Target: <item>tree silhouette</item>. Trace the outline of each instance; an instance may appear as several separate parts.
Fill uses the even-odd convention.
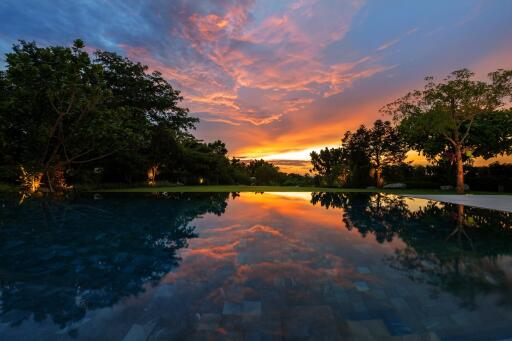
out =
[[[512,98],[512,70],[498,70],[488,74],[489,82],[475,80],[472,72],[467,69],[461,69],[453,72],[441,82],[435,82],[433,77],[426,77],[426,84],[423,90],[416,90],[385,106],[382,111],[391,115],[399,122],[399,130],[401,134],[412,148],[422,152],[431,159],[441,156],[447,157],[455,165],[456,173],[457,193],[464,193],[464,159],[474,156],[481,156],[487,158],[510,151],[512,146],[512,113],[510,109],[510,102]]]
[[[512,255],[512,213],[486,210],[458,205],[430,202],[425,206],[413,209],[408,206],[404,198],[378,194],[356,193],[313,193],[311,202],[327,208],[341,208],[343,212],[343,220],[348,230],[357,230],[363,237],[374,236],[378,242],[389,242],[395,238],[400,238],[407,246],[403,249],[397,249],[394,256],[388,259],[391,266],[406,273],[412,280],[425,282],[455,295],[461,299],[461,304],[467,307],[473,307],[477,296],[481,294],[495,294],[502,304],[512,307],[512,292],[503,257]]]
[[[83,318],[87,311],[111,306],[126,297],[143,292],[145,284],[158,282],[163,276],[179,264],[178,250],[187,246],[188,239],[196,237],[191,221],[204,213],[223,214],[229,193],[197,194],[188,193],[153,196],[110,196],[98,201],[88,197],[61,202],[31,199],[19,207],[12,199],[2,199],[0,207],[0,266],[1,310],[0,321],[16,325],[29,318],[40,321],[50,318],[62,328]]]

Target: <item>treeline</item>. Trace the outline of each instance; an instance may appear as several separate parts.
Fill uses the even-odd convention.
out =
[[[402,164],[383,167],[382,176],[386,184],[403,184],[406,188],[421,189],[438,189],[442,186],[447,186],[454,189],[454,180],[456,176],[454,167],[449,163],[439,163],[428,165],[415,165],[407,163],[400,163]],[[465,183],[469,189],[479,191],[493,191],[512,192],[512,164],[495,162],[487,166],[481,166],[465,165]],[[366,166],[354,170],[350,178],[343,182],[337,182],[333,185],[349,188],[360,188],[375,187],[375,183],[374,172]],[[320,176],[313,176],[314,184],[319,187],[327,186],[325,179]]]
[[[108,51],[87,52],[82,41],[76,40],[72,47],[55,46],[39,47],[33,42],[20,41],[5,57],[5,69],[0,71],[0,182],[15,183],[20,181],[28,191],[37,191],[41,186],[50,191],[65,189],[77,184],[97,186],[107,183],[133,184],[166,182],[176,184],[238,184],[307,186],[312,185],[356,187],[374,186],[381,187],[392,181],[413,182],[413,187],[451,184],[462,194],[466,181],[475,189],[510,190],[510,167],[506,165],[477,169],[471,166],[475,157],[490,158],[497,155],[512,154],[512,70],[500,70],[490,73],[488,82],[475,80],[473,73],[465,69],[456,71],[440,82],[428,76],[424,89],[413,91],[380,109],[394,121],[378,120],[372,126],[346,132],[339,147],[311,153],[313,176],[281,173],[276,166],[262,160],[247,162],[228,158],[225,144],[221,140],[209,143],[196,139],[192,133],[198,122],[181,103],[183,98],[159,72],[149,72],[148,67]],[[409,150],[421,151],[431,162],[432,166],[426,168],[406,166],[404,161]],[[478,181],[487,177],[486,184]]]
[[[78,184],[98,186],[104,183],[117,183],[132,184],[165,182],[187,184],[256,184],[263,185],[300,184],[311,179],[298,176],[288,176],[271,164],[262,160],[245,163],[236,159],[228,159],[226,145],[221,141],[207,143],[195,138],[191,132],[195,129],[198,119],[190,116],[188,109],[181,106],[182,96],[159,72],[149,72],[148,67],[111,52],[99,51],[89,54],[81,40],[76,40],[72,47],[55,46],[39,47],[33,42],[20,41],[5,57],[5,69],[0,71],[0,182],[15,183],[19,181],[31,192],[43,187],[50,191],[56,191]]]
[[[500,190],[511,190],[512,166],[495,164],[487,168],[478,168],[472,167],[475,157],[487,159],[500,155],[512,154],[512,70],[498,70],[489,74],[487,82],[474,79],[474,74],[465,68],[453,72],[440,82],[435,82],[432,77],[427,77],[424,89],[412,91],[401,98],[383,107],[381,112],[392,117],[393,122],[378,120],[370,127],[362,126],[354,132],[346,131],[339,148],[326,148],[320,151],[311,153],[312,170],[319,178],[322,185],[329,186],[362,187],[371,185],[381,188],[387,182],[400,181],[412,183],[412,187],[439,187],[439,185],[453,185],[458,193],[463,193],[469,182],[473,189]],[[414,150],[423,154],[430,162],[432,166],[426,167],[414,167],[404,164],[408,150]]]

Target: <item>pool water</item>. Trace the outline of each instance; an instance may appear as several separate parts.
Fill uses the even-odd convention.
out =
[[[12,196],[0,196],[0,340],[347,340],[500,340],[512,337],[512,214],[424,200],[377,194],[297,193],[179,193],[173,194],[137,194],[83,195],[74,198],[30,199],[21,204]]]

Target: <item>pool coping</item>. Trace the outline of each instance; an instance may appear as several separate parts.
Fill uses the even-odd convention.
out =
[[[426,194],[400,194],[401,196],[438,201],[447,203],[458,204],[486,209],[497,210],[507,212],[512,212],[512,196],[504,195],[474,195],[470,194],[460,195],[448,194],[450,195]]]

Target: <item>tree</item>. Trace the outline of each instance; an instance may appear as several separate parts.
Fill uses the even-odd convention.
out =
[[[103,51],[95,51],[95,62],[102,66],[102,75],[112,94],[107,103],[109,107],[114,108],[123,107],[130,111],[133,116],[144,119],[151,124],[161,124],[174,131],[180,139],[192,138],[188,131],[195,129],[195,125],[199,122],[199,118],[189,117],[189,110],[180,106],[180,102],[184,100],[179,91],[174,89],[170,83],[162,77],[161,73],[157,71],[148,74],[148,66],[137,63],[111,52]]]
[[[188,116],[188,109],[179,106],[182,98],[179,91],[174,89],[170,83],[164,79],[159,72],[148,73],[148,66],[137,63],[111,52],[105,51],[96,51],[94,54],[96,63],[102,66],[104,78],[112,95],[105,104],[111,109],[124,108],[125,114],[135,127],[143,127],[137,139],[125,141],[124,148],[120,150],[113,156],[115,163],[121,167],[110,167],[125,172],[124,177],[131,180],[132,175],[145,174],[150,182],[154,182],[157,175],[163,173],[169,176],[173,176],[182,155],[182,149],[179,145],[195,138],[188,132],[194,128],[199,119]]]
[[[384,167],[396,165],[402,163],[406,156],[407,148],[396,130],[389,121],[376,120],[372,128],[368,129],[363,125],[354,133],[346,132],[344,139],[344,147],[349,150],[358,150],[364,152],[370,165],[375,171],[375,176],[376,186],[380,189],[383,185],[383,181],[382,172]]]
[[[83,43],[78,39],[71,48],[57,47],[39,48],[33,43],[21,42],[13,47],[13,52],[6,54],[5,87],[2,96],[5,102],[2,109],[5,122],[4,131],[8,142],[4,150],[9,158],[8,162],[24,165],[28,172],[37,172],[45,175],[51,188],[51,172],[55,173],[58,164],[65,161],[76,163],[99,156],[91,153],[90,148],[100,139],[93,139],[88,130],[80,129],[84,123],[111,127],[113,112],[102,112],[98,115],[98,104],[109,95],[104,83],[101,79],[101,68],[92,64],[87,54],[82,51]],[[87,141],[85,150],[79,148],[73,143],[80,140]],[[106,153],[102,150],[100,154]]]
[[[316,173],[324,178],[328,187],[332,187],[336,181],[340,180],[340,177],[345,176],[347,172],[344,149],[340,148],[326,148],[318,152],[314,151],[310,153],[312,167],[311,171]]]
[[[251,177],[255,178],[255,185],[279,185],[281,182],[281,173],[279,172],[279,168],[271,163],[261,159],[262,160],[251,160],[247,166],[247,168]]]
[[[213,153],[217,155],[224,156],[226,155],[228,151],[226,147],[225,143],[219,140],[217,140],[212,143],[208,143],[208,148],[210,148]]]
[[[165,170],[173,169],[177,166],[176,162],[181,153],[181,149],[177,141],[176,132],[167,125],[162,123],[160,123],[152,127],[151,132],[150,143],[147,149],[143,155],[145,155],[145,165],[147,169],[148,181],[151,184],[155,184],[157,175],[164,169]]]
[[[6,70],[0,74],[0,116],[2,120],[0,136],[4,161],[12,167],[23,166],[25,173],[41,175],[51,191],[55,190],[55,186],[63,182],[65,171],[75,167],[94,162],[124,151],[126,156],[138,155],[151,144],[152,126],[162,126],[172,130],[180,138],[187,138],[189,129],[193,128],[198,119],[188,117],[188,111],[178,105],[182,98],[158,72],[147,74],[147,67],[109,52],[97,52],[94,61],[84,49],[84,43],[77,39],[71,47],[51,46],[42,48],[33,43],[22,41],[13,47],[13,51],[6,54]]]
[[[412,148],[422,152],[431,159],[444,155],[452,160],[456,168],[456,187],[457,193],[464,193],[464,159],[480,155],[485,158],[512,151],[512,112],[506,109],[510,102],[512,94],[512,70],[498,70],[488,74],[489,82],[474,80],[474,74],[465,68],[453,72],[441,82],[436,83],[433,77],[427,77],[424,89],[412,91],[403,97],[385,106],[380,110],[393,116],[399,123],[398,129]]]
[[[249,171],[246,164],[239,159],[238,159],[234,157],[230,160],[230,165],[231,177],[233,181],[233,183],[238,184],[244,184],[248,185],[251,184],[251,177],[249,173]]]
[[[369,175],[371,166],[367,150],[369,149],[365,126],[361,126],[354,134],[350,131],[345,132],[341,142],[341,145],[345,153],[346,162],[348,170],[348,175],[346,181],[346,185],[354,187],[364,187],[369,185],[370,181]]]

